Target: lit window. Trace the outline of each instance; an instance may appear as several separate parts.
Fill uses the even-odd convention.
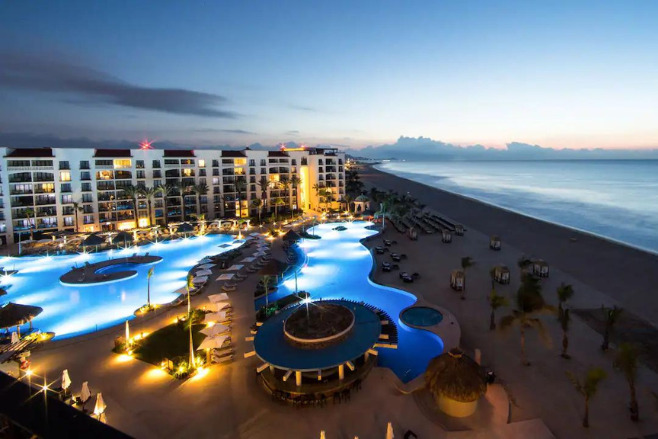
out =
[[[184,170],[183,168],[183,175],[187,177],[192,176],[193,174],[193,170],[189,168],[185,168]]]
[[[242,166],[246,165],[247,161],[247,159],[245,158],[236,158],[234,161],[234,165],[238,166]]]
[[[203,168],[204,166],[205,168],[205,161],[204,159],[200,159],[199,161],[198,159],[198,166]]]
[[[70,171],[60,171],[60,181],[65,182],[71,181],[71,178]]]
[[[115,159],[113,162],[114,169],[127,168],[131,167],[131,160],[129,159]]]

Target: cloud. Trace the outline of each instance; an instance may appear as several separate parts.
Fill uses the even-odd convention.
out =
[[[283,134],[288,135],[295,136],[300,134],[300,131],[298,130],[291,130],[287,131]]]
[[[253,135],[257,135],[258,133],[241,129],[225,129],[203,128],[198,128],[200,129],[186,130],[187,131],[201,133],[209,132],[226,133],[230,134]]]
[[[307,112],[317,112],[319,111],[315,108],[306,106],[302,106],[293,104],[289,104],[288,107],[295,110]]]
[[[421,136],[416,138],[401,136],[394,144],[373,145],[360,149],[349,149],[345,151],[351,155],[378,159],[391,158],[410,160],[522,160],[617,159],[658,159],[658,149],[649,150],[645,149],[555,149],[519,142],[512,142],[507,144],[505,149],[488,148],[480,144],[465,146],[461,146],[435,140]]]
[[[191,115],[220,118],[237,118],[237,113],[216,107],[228,102],[226,98],[219,95],[177,88],[153,88],[127,83],[98,70],[70,63],[44,55],[39,57],[8,51],[1,51],[2,66],[0,73],[0,87],[11,89],[19,88],[41,92],[62,93],[67,95],[66,101],[70,103],[88,105],[104,104],[183,115]]]

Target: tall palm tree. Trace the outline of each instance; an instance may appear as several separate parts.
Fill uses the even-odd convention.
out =
[[[178,189],[177,185],[166,183],[167,184],[157,186],[157,191],[163,195],[164,218],[164,222],[165,228],[168,227],[168,196],[174,193]]]
[[[564,305],[569,299],[573,297],[574,293],[573,287],[569,284],[561,283],[556,292],[557,293],[559,305],[558,306],[558,318],[559,320],[562,313],[563,313]]]
[[[298,210],[303,209],[300,205],[299,198],[299,189],[298,191],[299,186],[302,182],[302,181],[296,174],[291,176],[290,180],[293,190],[295,194],[295,204]]]
[[[345,194],[345,197],[344,195],[343,200],[346,205],[346,210],[349,212],[347,213],[351,213],[351,204],[354,199],[350,194]]]
[[[237,194],[239,218],[242,218],[242,195],[246,189],[247,185],[246,181],[242,178],[238,176],[235,181],[234,183],[234,187]]]
[[[181,182],[177,187],[179,190],[181,209],[181,219],[184,223],[187,219],[185,200],[185,196],[190,193],[193,189],[194,185],[187,183]]]
[[[287,195],[288,204],[288,208],[292,211],[292,208],[293,202],[291,194],[292,186],[287,176],[282,176],[281,180],[279,182],[279,188],[285,191]]]
[[[317,198],[318,196],[318,206],[320,206],[321,202],[321,197],[320,193],[321,187],[320,185],[316,183],[312,187],[316,195]]]
[[[24,210],[25,215],[28,220],[28,226],[29,228],[30,222],[32,222],[32,226],[29,231],[30,235],[30,239],[33,240],[34,238],[34,231],[37,227],[37,223],[36,210],[32,208],[28,208]]]
[[[192,318],[191,304],[190,291],[193,287],[193,278],[192,274],[188,274],[186,281],[187,298],[188,306],[188,314],[189,336],[189,365],[190,369],[195,369],[195,360],[193,343],[192,328],[193,325]]]
[[[202,181],[197,184],[193,185],[192,189],[196,197],[196,210],[197,214],[202,213],[200,202],[201,197],[207,195],[209,190],[207,183]]]
[[[265,175],[262,175],[259,180],[256,184],[260,189],[261,193],[261,199],[263,200],[263,204],[266,205],[267,203],[268,194],[267,192],[268,190],[271,186],[270,182]]]
[[[565,309],[558,313],[558,318],[562,332],[562,348],[561,357],[567,359],[571,357],[567,352],[569,344],[568,333],[570,322],[570,309]]]
[[[520,332],[521,360],[522,364],[527,366],[531,363],[526,359],[525,344],[525,334],[527,329],[536,329],[543,340],[548,343],[550,339],[543,322],[537,317],[540,313],[554,312],[554,308],[546,304],[541,294],[541,288],[538,280],[529,274],[525,274],[522,278],[522,284],[519,288],[516,295],[516,309],[512,311],[512,314],[504,317],[500,320],[500,329],[505,330],[514,325],[518,325]]]
[[[275,216],[275,221],[278,221],[278,207],[285,204],[285,202],[282,198],[278,197],[274,200]]]
[[[79,220],[78,216],[79,214],[80,213],[84,211],[84,210],[83,206],[78,202],[74,202],[73,204],[74,216],[74,229],[77,234],[79,230],[78,224]]]
[[[493,288],[489,296],[489,303],[491,311],[490,316],[490,330],[496,330],[495,311],[504,306],[509,306],[509,301],[505,296],[499,295],[496,292]]]
[[[154,222],[153,217],[153,213],[152,204],[154,198],[158,192],[158,187],[152,187],[150,188],[146,187],[141,188],[141,193],[144,198],[146,198],[148,208],[148,212],[149,226],[153,226]]]
[[[467,279],[466,275],[467,269],[475,264],[475,261],[470,257],[462,257],[461,260],[461,267],[463,271],[464,274],[463,287],[461,291],[461,299],[465,301],[465,297],[466,289]]]
[[[205,213],[200,213],[198,214],[191,214],[192,217],[197,220],[197,222],[199,226],[199,231],[200,235],[204,235],[205,234],[206,226],[206,217]]]
[[[612,308],[607,308],[601,307],[604,314],[605,323],[605,327],[601,349],[605,351],[609,348],[609,341],[611,333],[613,330],[623,311],[623,309],[616,306]]]
[[[627,343],[623,343],[618,346],[618,350],[613,363],[614,368],[623,373],[626,380],[629,386],[630,394],[630,402],[629,407],[631,420],[635,422],[639,421],[639,407],[636,395],[636,389],[637,373],[639,358],[639,353],[634,345]]]
[[[142,189],[136,186],[130,185],[123,188],[124,195],[129,198],[130,198],[133,206],[133,209],[132,209],[135,222],[135,227],[138,227],[138,198],[142,193]]]
[[[151,307],[150,294],[150,280],[154,273],[154,267],[152,267],[148,270],[147,275],[147,306],[150,310]]]
[[[262,199],[258,198],[256,198],[252,200],[252,207],[253,205],[256,209],[257,207],[258,219],[259,223],[261,223],[261,214],[263,203]]]
[[[262,278],[263,286],[264,286],[266,305],[266,316],[267,314],[267,309],[269,306],[269,285],[271,281],[274,277],[269,275],[263,275]]]
[[[566,372],[569,379],[573,384],[576,390],[584,397],[585,403],[585,410],[583,420],[583,427],[588,428],[589,426],[589,401],[594,397],[597,392],[599,383],[607,377],[606,372],[600,368],[591,368],[588,369],[582,382],[571,372]]]

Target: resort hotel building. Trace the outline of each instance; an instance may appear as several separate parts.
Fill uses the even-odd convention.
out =
[[[317,209],[338,207],[345,194],[345,155],[334,148],[283,148],[275,151],[245,149],[241,150],[141,149],[2,148],[0,199],[0,240],[3,245],[28,239],[36,233],[63,230],[97,232],[161,225],[187,221],[203,214],[210,221],[223,218],[255,217],[301,209]]]

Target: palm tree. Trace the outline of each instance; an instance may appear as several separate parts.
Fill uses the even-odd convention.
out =
[[[36,229],[37,223],[36,213],[35,209],[29,208],[28,208],[23,211],[25,215],[28,220],[28,228],[30,224],[31,221],[32,223],[32,227],[30,227],[30,239],[33,240],[34,238],[34,229]]]
[[[246,181],[240,177],[236,177],[236,179],[234,183],[234,187],[237,194],[239,218],[242,218],[242,195],[245,190],[247,186]]]
[[[623,309],[616,306],[612,308],[607,308],[601,307],[604,314],[605,323],[605,327],[601,349],[605,351],[609,348],[609,341],[610,335],[622,313]]]
[[[639,406],[637,401],[635,384],[637,379],[637,373],[639,357],[639,351],[631,344],[627,343],[623,343],[618,346],[618,351],[616,354],[613,364],[614,368],[623,373],[629,386],[630,394],[630,402],[629,407],[631,420],[635,422],[639,421]]]
[[[195,185],[193,185],[192,190],[194,192],[196,196],[196,208],[197,214],[202,213],[200,203],[201,196],[203,196],[207,195],[209,189],[207,184],[205,184],[207,183],[203,181]]]
[[[274,200],[275,214],[275,221],[279,220],[278,219],[278,207],[285,204],[285,202],[282,198],[278,197]]]
[[[257,207],[258,219],[259,223],[261,223],[261,214],[263,203],[262,199],[258,198],[256,198],[252,200],[252,207],[253,205],[256,209]]]
[[[149,309],[151,308],[150,295],[150,280],[154,273],[154,267],[152,267],[148,270],[147,275],[147,305]]]
[[[133,208],[133,212],[135,223],[135,227],[139,226],[138,225],[138,198],[142,193],[142,189],[136,186],[130,185],[123,188],[124,195],[132,200]]]
[[[156,190],[163,195],[164,218],[164,222],[165,228],[168,227],[168,196],[174,193],[178,189],[177,185],[168,183],[163,185],[159,185]]]
[[[386,216],[390,214],[389,209],[390,205],[389,201],[384,200],[386,201],[381,202],[380,205],[380,210],[375,213],[375,217],[380,216],[382,217],[382,230],[385,230],[385,220]]]
[[[495,311],[499,308],[509,305],[509,301],[505,296],[499,295],[496,292],[493,288],[489,296],[489,304],[491,309],[490,318],[490,330],[495,330],[496,328],[495,315]]]
[[[78,214],[84,211],[84,209],[79,202],[75,202],[73,203],[74,217],[74,229],[77,234],[79,230],[78,225]]]
[[[287,176],[282,176],[281,180],[279,182],[279,188],[282,189],[287,192],[288,204],[289,207],[292,212],[292,202],[291,189],[291,185],[290,181]]]
[[[318,198],[318,206],[320,205],[322,201],[321,200],[320,190],[322,189],[320,185],[316,183],[316,184],[313,185],[312,188],[315,192],[315,193]]]
[[[470,257],[462,257],[461,260],[461,267],[463,271],[464,274],[463,287],[461,291],[461,299],[465,301],[466,285],[466,273],[467,269],[475,264],[475,261]]]
[[[190,291],[193,287],[193,278],[192,274],[188,274],[186,281],[187,298],[188,306],[188,314],[189,336],[189,367],[194,370],[195,366],[195,360],[193,343],[192,330],[193,323],[192,321],[191,302],[190,295]]]
[[[199,231],[201,235],[205,235],[206,225],[206,217],[205,213],[201,213],[199,214],[191,214],[192,217],[196,219],[199,225]]]
[[[570,321],[570,309],[565,309],[558,313],[558,318],[562,331],[562,350],[561,357],[566,359],[570,359],[570,355],[567,352],[569,344],[568,333]]]
[[[546,304],[541,294],[541,288],[538,280],[531,275],[526,273],[522,278],[522,284],[519,288],[516,295],[516,309],[512,311],[512,314],[504,317],[500,320],[500,329],[505,330],[514,325],[518,325],[520,332],[521,358],[521,363],[527,366],[531,363],[526,359],[525,346],[525,331],[528,329],[536,329],[543,340],[549,343],[550,339],[542,321],[536,317],[539,313],[553,312],[554,308]]]
[[[299,199],[299,193],[298,188],[302,181],[297,175],[292,175],[290,179],[290,182],[295,193],[295,206],[296,204],[298,210],[303,208],[300,206]]]
[[[556,292],[557,293],[559,305],[558,306],[558,320],[563,312],[564,307],[563,306],[569,299],[573,297],[574,293],[573,287],[569,284],[561,283]]]
[[[181,183],[176,187],[180,190],[179,196],[180,194],[181,208],[181,219],[184,223],[187,219],[185,201],[185,196],[193,189],[194,185],[187,183]]]
[[[267,309],[269,305],[269,286],[270,282],[273,278],[273,276],[269,275],[262,275],[262,280],[264,288],[266,304],[266,312],[267,314]]]
[[[141,195],[146,198],[148,208],[148,212],[149,226],[153,226],[154,223],[153,218],[153,211],[152,206],[153,200],[155,196],[158,192],[158,187],[153,187],[149,188],[145,187],[141,189]]]
[[[343,196],[343,201],[344,201],[346,205],[346,210],[349,212],[347,213],[351,213],[351,204],[354,199],[350,194],[345,194],[344,198]]]
[[[604,370],[600,368],[591,368],[587,370],[584,380],[581,382],[572,372],[566,372],[569,379],[573,384],[575,388],[585,399],[585,410],[583,420],[583,427],[588,428],[589,426],[589,400],[594,397],[598,389],[598,386],[602,380],[606,378],[606,374]]]

